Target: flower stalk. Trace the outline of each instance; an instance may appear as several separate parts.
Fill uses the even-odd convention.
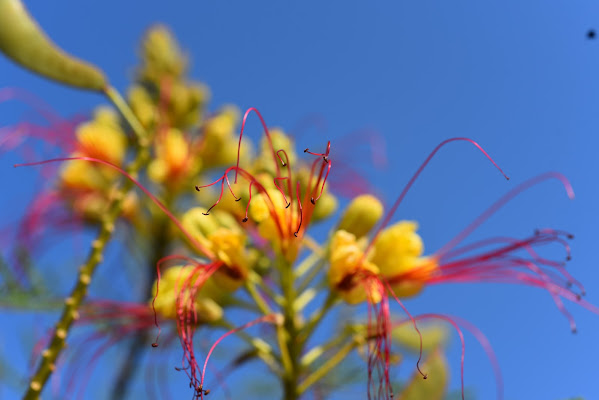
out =
[[[48,346],[42,353],[37,370],[31,379],[23,399],[28,400],[38,399],[44,387],[55,368],[57,359],[66,345],[66,339],[73,324],[79,317],[79,309],[86,298],[88,289],[97,267],[102,261],[104,251],[114,232],[116,222],[121,214],[127,193],[132,190],[134,183],[127,179],[115,192],[107,211],[100,223],[100,229],[96,238],[92,243],[90,252],[85,262],[80,268],[75,286],[64,302],[64,308],[56,325]],[[145,140],[139,140],[136,158],[125,168],[130,175],[135,174],[150,161],[150,154]],[[132,127],[139,129],[136,133],[140,138],[146,136],[143,129],[133,114],[129,112],[122,115]],[[117,99],[114,103],[119,110],[127,110],[129,106],[123,101],[119,101],[120,97],[113,88],[106,92],[108,97],[112,100]]]

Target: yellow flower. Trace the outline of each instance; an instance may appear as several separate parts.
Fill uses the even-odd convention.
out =
[[[246,246],[247,236],[239,227],[236,221],[227,213],[216,211],[205,216],[207,209],[196,207],[183,214],[182,221],[183,228],[195,239],[213,252],[217,260],[224,264],[214,273],[213,277],[221,291],[230,292],[237,290],[243,283],[247,277],[251,265]]]
[[[213,275],[216,284],[225,291],[231,292],[237,290],[243,283],[246,280],[249,270],[248,254],[245,248],[246,237],[243,233],[224,228],[219,228],[208,236],[210,244],[211,250],[215,253],[217,258],[224,263]]]
[[[378,267],[364,258],[363,246],[359,244],[354,234],[341,230],[337,230],[334,235],[331,242],[330,263],[328,274],[329,283],[348,304],[357,304],[369,299],[370,302],[376,303],[381,300],[381,287],[375,278],[379,272]]]
[[[364,256],[365,239],[362,245],[355,235],[343,230],[337,230],[331,241],[329,279],[332,288],[338,292],[345,301],[351,304],[356,304],[366,300],[376,302],[380,301],[385,282],[389,283],[395,294],[400,297],[409,297],[419,293],[427,280],[435,271],[437,267],[436,259],[432,257],[421,257],[424,249],[421,237],[416,233],[417,223],[410,221],[402,221],[381,232],[373,245],[373,249],[368,256]]]
[[[182,132],[176,129],[168,129],[163,136],[159,136],[155,145],[156,157],[150,164],[148,168],[148,174],[151,179],[158,183],[163,183],[168,186],[176,185],[198,171],[201,165],[200,159],[192,155],[191,143],[187,140]]]

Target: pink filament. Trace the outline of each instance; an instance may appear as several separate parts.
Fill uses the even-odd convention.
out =
[[[222,340],[231,335],[241,330],[246,329],[252,326],[257,324],[266,322],[271,323],[276,323],[277,319],[277,314],[270,314],[265,316],[258,318],[245,324],[241,326],[228,331],[216,340],[212,346],[207,354],[205,362],[203,368],[201,378],[201,382],[199,387],[200,393],[202,400],[204,395],[203,389],[203,385],[205,377],[206,368],[210,357],[215,348]]]
[[[416,180],[427,165],[437,152],[448,143],[456,141],[465,141],[472,144],[485,155],[488,160],[495,166],[506,179],[510,179],[496,163],[480,145],[471,139],[460,137],[455,138],[451,138],[443,141],[431,152],[413,175],[404,188],[393,205],[374,235],[370,243],[364,253],[364,258],[369,253],[379,234],[388,224],[406,195]]]
[[[555,172],[549,172],[528,180],[522,183],[503,196],[490,207],[486,210],[461,232],[457,235],[436,253],[441,256],[445,253],[453,248],[468,236],[492,215],[500,209],[513,198],[519,194],[543,181],[550,179],[556,179],[560,181],[564,187],[570,200],[574,198],[574,192],[568,180],[562,174]]]
[[[279,165],[277,162],[277,157],[268,128],[260,112],[256,108],[252,107],[245,112],[242,122],[238,146],[237,165],[236,163],[235,181],[233,182],[237,183],[237,177],[239,168],[240,154],[241,142],[247,118],[250,112],[253,111],[256,113],[260,120],[262,125],[270,147],[273,154],[273,159],[275,164],[276,172],[276,176],[280,176],[280,172]]]
[[[33,166],[55,162],[79,160],[87,161],[102,164],[115,169],[141,189],[167,216],[179,229],[194,246],[199,251],[209,258],[214,260],[214,254],[199,242],[186,230],[178,219],[147,189],[138,181],[121,168],[109,162],[100,159],[89,157],[82,157],[66,157],[47,160],[38,162],[19,164],[15,164],[14,167]]]

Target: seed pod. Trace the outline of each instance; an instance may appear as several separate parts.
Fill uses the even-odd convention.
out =
[[[97,67],[68,55],[54,44],[31,17],[20,0],[0,0],[0,51],[17,63],[28,69],[50,79],[79,88],[100,91],[108,85],[103,73]]]

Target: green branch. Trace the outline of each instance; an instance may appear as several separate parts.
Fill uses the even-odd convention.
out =
[[[133,187],[133,181],[127,180],[113,197],[106,213],[101,222],[100,231],[97,237],[92,243],[91,250],[85,262],[80,268],[76,284],[69,297],[65,299],[64,306],[61,316],[55,327],[49,346],[41,354],[41,358],[37,370],[31,379],[23,400],[38,399],[43,388],[55,368],[56,361],[64,348],[66,339],[73,322],[79,318],[79,309],[85,298],[95,270],[102,260],[104,251],[114,231],[115,224],[121,213],[126,195]],[[112,100],[132,127],[140,139],[139,144],[139,150],[136,157],[127,168],[127,172],[131,175],[136,174],[149,160],[150,156],[147,146],[147,135],[127,105],[112,87],[105,90],[107,95]]]

